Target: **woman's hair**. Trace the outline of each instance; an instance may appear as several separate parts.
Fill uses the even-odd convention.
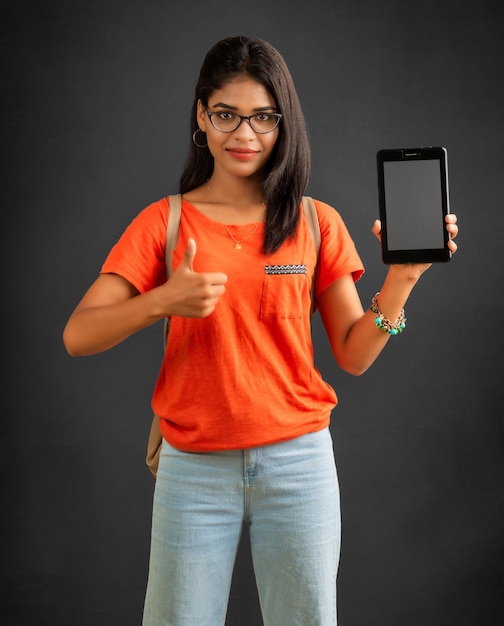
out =
[[[287,238],[294,235],[299,221],[300,203],[308,182],[310,167],[310,150],[303,113],[291,75],[283,58],[277,50],[263,40],[237,36],[221,40],[208,51],[203,63],[195,90],[195,96],[191,116],[191,134],[198,130],[197,117],[197,104],[200,99],[206,108],[211,94],[236,76],[245,74],[266,88],[273,98],[279,111],[282,115],[277,142],[266,168],[266,177],[263,187],[264,200],[267,206],[263,249],[265,253],[275,252]],[[180,193],[185,193],[201,185],[212,176],[213,168],[213,158],[208,147],[200,148],[191,143],[190,152],[180,179]]]

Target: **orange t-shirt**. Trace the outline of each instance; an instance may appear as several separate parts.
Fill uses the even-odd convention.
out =
[[[189,237],[195,238],[197,250],[193,265],[194,271],[223,272],[228,276],[225,293],[210,316],[201,320],[172,316],[166,350],[152,399],[152,410],[160,416],[161,432],[168,442],[178,449],[197,452],[247,448],[279,442],[322,429],[329,424],[330,414],[337,403],[336,393],[322,378],[314,363],[310,324],[310,288],[316,260],[315,249],[302,211],[297,234],[272,255],[264,255],[262,248],[264,224],[236,250],[228,232],[222,224],[209,219],[188,202],[183,199],[179,238],[172,260],[174,269],[180,263]],[[135,218],[111,251],[102,268],[102,273],[115,273],[128,279],[142,294],[166,281],[164,252],[169,201],[165,198],[150,205]],[[316,201],[322,240],[315,284],[315,297],[337,279],[348,273],[356,280],[363,274],[363,266],[352,240],[339,214],[327,204]],[[237,240],[244,239],[255,227],[251,224],[227,226]]]

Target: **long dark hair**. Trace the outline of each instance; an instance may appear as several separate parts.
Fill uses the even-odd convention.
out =
[[[303,114],[292,77],[283,58],[275,48],[263,40],[236,36],[221,40],[209,50],[202,65],[196,87],[191,116],[191,134],[199,128],[197,122],[197,104],[200,99],[206,108],[211,94],[222,87],[227,81],[241,74],[246,74],[266,88],[273,98],[282,117],[279,134],[273,153],[267,165],[266,177],[263,187],[264,198],[267,207],[263,248],[265,253],[275,252],[287,238],[294,235],[299,221],[300,203],[308,182],[310,167],[310,148]],[[212,156],[207,147],[200,148],[192,144],[179,184],[180,193],[185,193],[203,184],[212,174],[214,165]]]

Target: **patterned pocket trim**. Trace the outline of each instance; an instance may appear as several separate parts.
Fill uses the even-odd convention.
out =
[[[298,274],[307,274],[307,269],[306,265],[302,264],[296,264],[292,265],[265,265],[265,274],[269,275],[273,275]]]

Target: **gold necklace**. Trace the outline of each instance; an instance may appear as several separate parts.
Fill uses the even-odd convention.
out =
[[[213,202],[216,206],[219,217],[219,219],[230,237],[235,243],[234,247],[237,251],[242,249],[242,243],[254,235],[258,228],[260,222],[257,222],[253,230],[247,235],[243,238],[239,240],[235,238],[231,232],[226,224],[222,222],[219,206],[213,195],[212,191],[210,187],[209,181],[207,179],[207,185]]]
[[[235,243],[234,247],[238,250],[242,249],[241,243],[253,236],[257,229],[259,224],[257,223],[254,228],[252,232],[251,232],[245,237],[240,240],[237,240],[229,230],[229,229],[226,224],[223,224],[228,234]]]

